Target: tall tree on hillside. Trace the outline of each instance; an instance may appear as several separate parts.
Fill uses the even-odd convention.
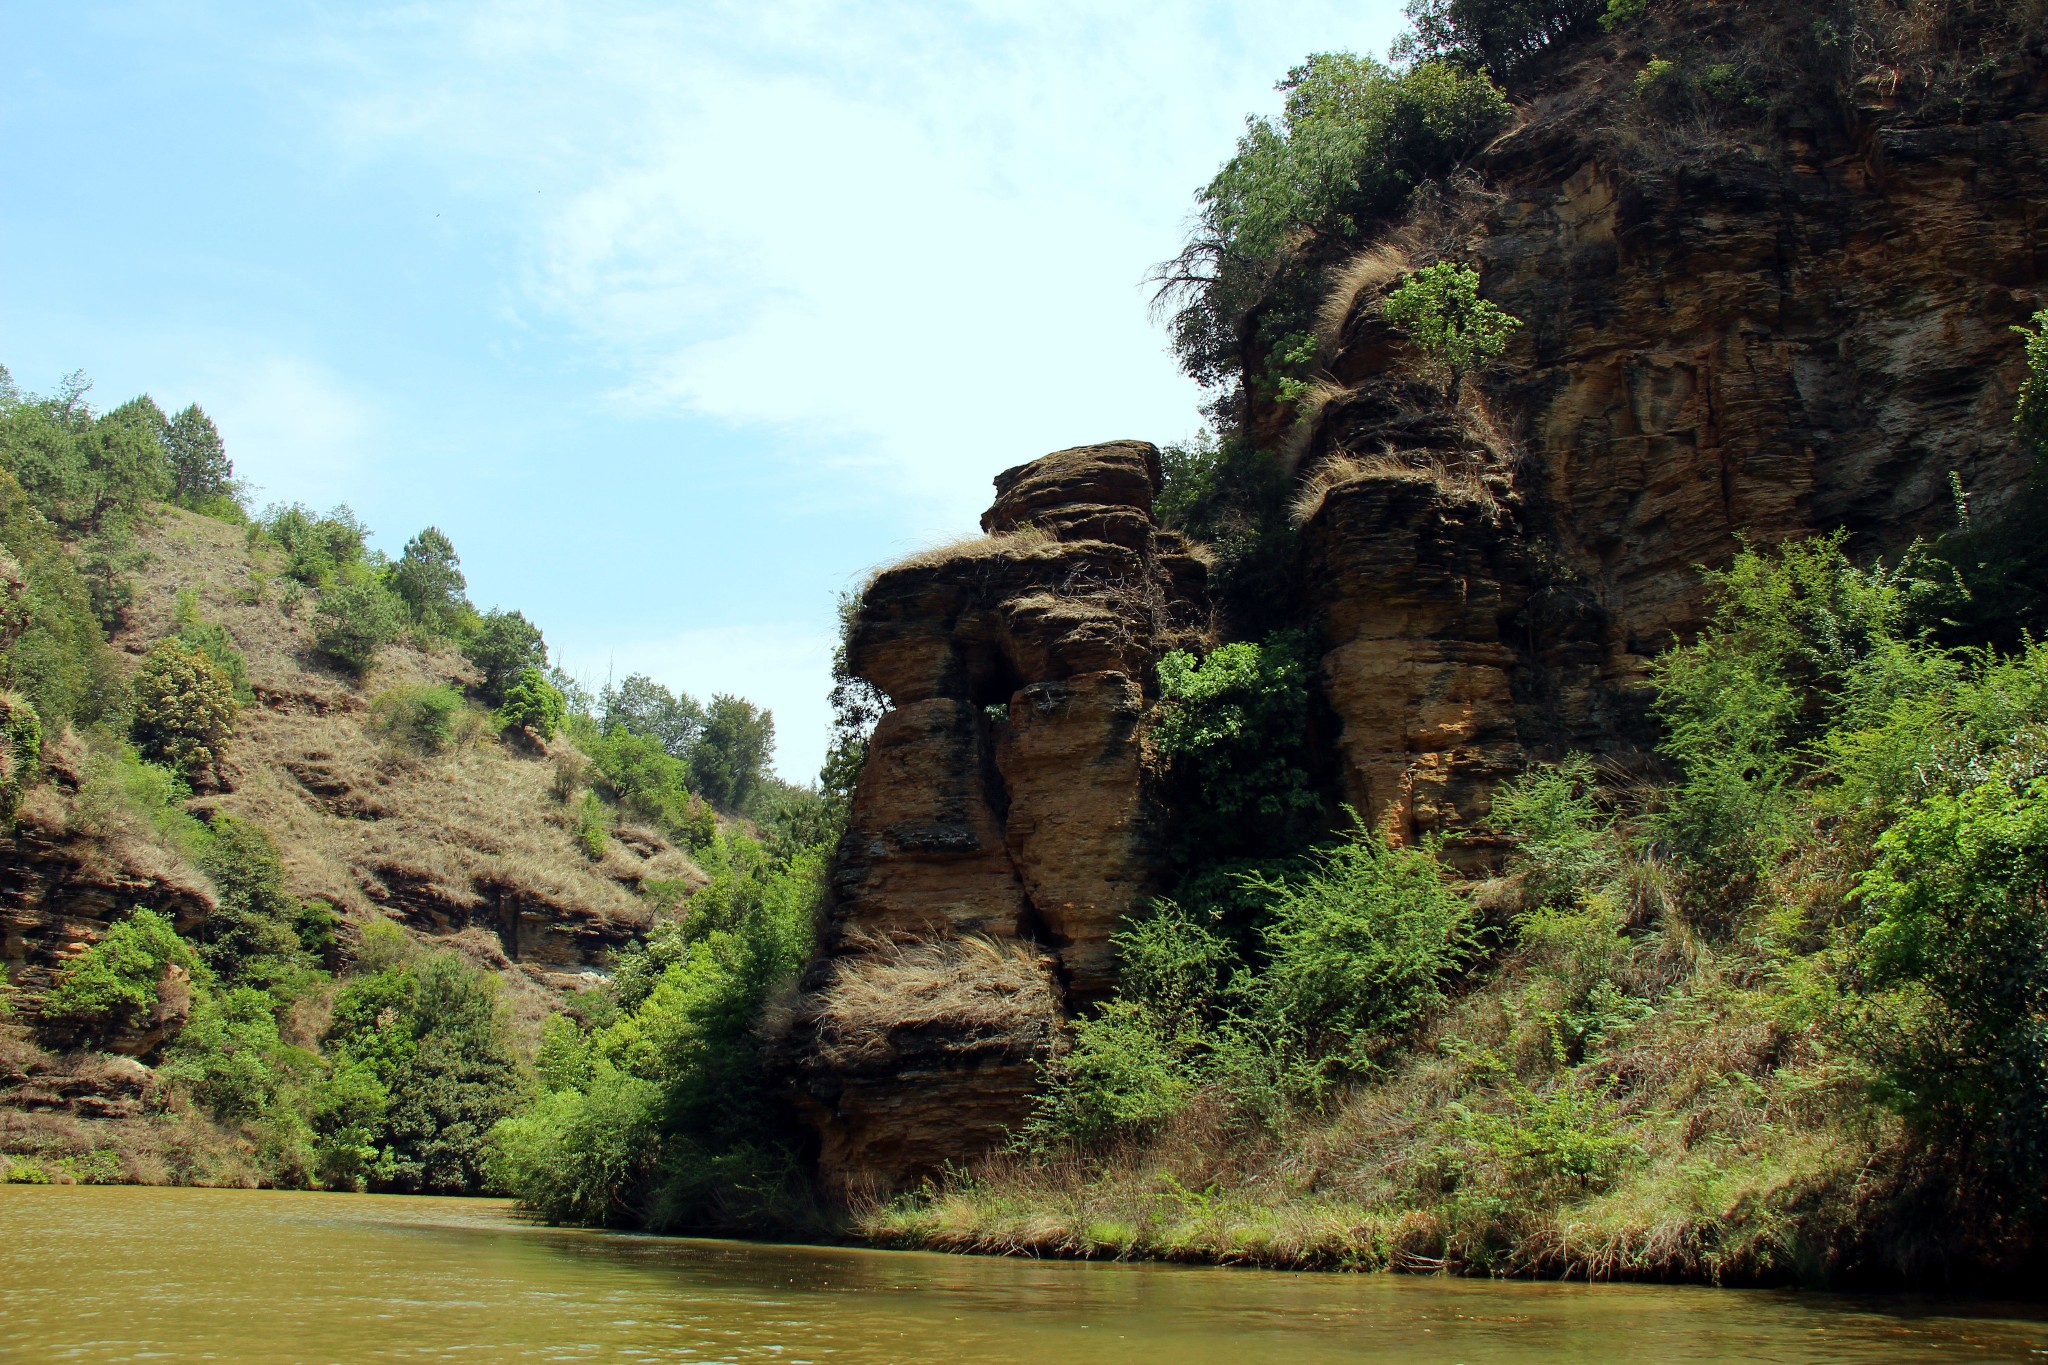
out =
[[[465,596],[466,580],[459,568],[459,558],[449,538],[437,528],[429,526],[409,541],[391,574],[391,586],[421,623],[433,629],[444,629],[466,615],[469,604]]]
[[[709,706],[702,734],[691,754],[692,773],[702,794],[718,805],[732,811],[742,811],[760,788],[774,751],[774,725],[772,714],[738,697],[718,693]]]
[[[161,448],[168,452],[172,422],[150,395],[144,394],[118,406],[104,415],[103,421],[132,423],[152,434]]]
[[[507,691],[527,669],[547,670],[547,652],[542,632],[519,612],[493,609],[484,616],[476,633],[464,647],[464,655],[483,674],[478,691],[484,701],[493,706],[503,703]]]
[[[224,443],[214,423],[196,403],[187,407],[170,420],[164,442],[172,477],[172,496],[180,505],[191,506],[213,498],[234,496],[234,468],[225,451]]]
[[[644,674],[631,675],[615,685],[607,683],[600,696],[604,733],[620,730],[657,740],[668,754],[680,759],[688,759],[705,728],[706,714],[701,704],[687,694],[676,694]]]

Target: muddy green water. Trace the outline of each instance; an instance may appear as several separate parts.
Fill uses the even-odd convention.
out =
[[[1944,1361],[2039,1358],[2048,1354],[2048,1324],[1991,1308],[1730,1290],[1500,1283],[1404,1277],[1313,1275],[1141,1265],[1056,1263],[639,1237],[537,1228],[518,1220],[502,1202],[233,1191],[0,1186],[0,1358],[9,1361],[715,1361],[973,1363],[1162,1362],[1191,1365],[1380,1360],[1429,1362],[1636,1361]]]

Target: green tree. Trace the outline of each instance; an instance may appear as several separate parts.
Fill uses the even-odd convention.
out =
[[[539,669],[528,668],[506,689],[503,700],[496,713],[496,720],[501,730],[521,730],[544,740],[552,739],[565,717],[566,705],[563,695],[549,683]]]
[[[160,983],[171,966],[193,970],[198,962],[191,946],[178,936],[170,919],[155,910],[139,909],[113,924],[99,942],[62,966],[42,1004],[47,1014],[90,1021],[117,1028],[143,1019],[158,1006]]]
[[[631,674],[616,685],[606,684],[599,696],[604,734],[620,731],[657,740],[666,752],[679,759],[688,759],[706,724],[704,707],[687,694],[677,694],[645,675]]]
[[[1519,321],[1479,295],[1479,272],[1457,262],[1440,262],[1408,276],[1388,297],[1381,308],[1384,318],[1407,331],[1410,340],[1445,377],[1447,390],[1455,391],[1464,376],[1493,362],[1503,353]]]
[[[691,766],[699,791],[716,805],[735,812],[745,810],[761,786],[774,752],[774,725],[772,713],[730,694],[715,694],[708,709],[703,732],[692,753]]]
[[[216,888],[216,907],[199,934],[200,956],[225,982],[281,991],[302,983],[335,949],[336,916],[323,902],[303,902],[286,889],[284,871],[275,842],[261,826],[219,815],[211,826],[211,837],[199,861]]]
[[[484,701],[494,706],[503,702],[509,688],[529,669],[545,671],[547,667],[547,652],[542,632],[519,612],[493,609],[485,614],[475,634],[463,647],[463,654],[482,674],[477,690]]]
[[[471,608],[464,594],[466,580],[459,568],[460,562],[450,539],[437,528],[428,527],[407,543],[391,574],[391,587],[407,605],[415,620],[430,629],[445,632],[471,614]]]
[[[1497,79],[1506,79],[1554,42],[1589,31],[1604,20],[1611,9],[1618,11],[1617,24],[1640,12],[1640,4],[1630,4],[1630,0],[1410,0],[1405,10],[1413,29],[1396,43],[1396,57],[1429,61],[1442,60],[1484,70]]]
[[[397,639],[403,628],[402,608],[392,593],[374,580],[340,584],[323,591],[315,620],[314,641],[320,652],[359,676],[368,671],[383,648]]]
[[[2014,420],[2021,433],[2039,450],[2048,448],[2048,309],[2034,314],[2031,328],[2015,326],[2012,330],[2024,338],[2025,375],[2022,380]]]
[[[1306,769],[1309,685],[1306,640],[1297,632],[1282,632],[1262,643],[1238,642],[1221,646],[1201,660],[1182,650],[1167,654],[1158,665],[1162,707],[1154,735],[1176,813],[1175,836],[1190,862],[1253,855],[1298,844],[1320,816],[1321,804]]]
[[[201,771],[216,768],[223,757],[238,711],[232,681],[212,660],[172,639],[155,644],[133,678],[133,736],[145,759],[164,764],[188,779]]]
[[[233,466],[216,425],[197,404],[187,406],[166,424],[163,441],[170,473],[170,496],[183,507],[201,509],[221,499],[232,499],[236,491]]]

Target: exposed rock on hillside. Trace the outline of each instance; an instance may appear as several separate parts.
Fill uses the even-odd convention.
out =
[[[1000,475],[982,539],[927,552],[879,573],[866,589],[849,641],[849,666],[887,694],[892,706],[876,729],[840,850],[826,935],[827,958],[788,1043],[808,1109],[822,1134],[827,1178],[888,1188],[991,1143],[1021,1116],[1062,1002],[1100,998],[1114,981],[1107,938],[1152,885],[1156,863],[1141,741],[1153,663],[1167,649],[1199,642],[1207,625],[1203,560],[1177,536],[1157,529],[1151,511],[1160,476],[1158,450],[1140,442],[1121,442],[1063,451]],[[922,1009],[904,992],[898,1021],[868,1013],[870,1031],[888,1041],[853,1052],[831,1046],[819,1030],[875,954],[970,936],[1042,947],[1043,1007],[996,1027]]]
[[[1468,179],[1418,203],[1325,311],[1327,382],[1295,410],[1265,400],[1252,425],[1300,480],[1297,606],[1322,636],[1322,690],[1337,720],[1338,793],[1398,841],[1461,831],[1453,856],[1484,865],[1490,793],[1532,758],[1591,748],[1626,764],[1649,761],[1644,681],[1653,654],[1699,625],[1703,566],[1725,565],[1738,547],[1842,527],[1864,551],[1891,550],[1950,525],[1952,471],[1987,517],[2012,504],[2028,473],[2010,422],[2023,360],[2010,328],[2041,307],[2048,191],[2048,94],[2033,58],[2015,55],[1992,100],[1901,110],[1875,93],[1852,109],[1819,102],[1778,135],[1718,133],[1650,156],[1627,123],[1637,62],[1594,40],[1557,65]],[[1163,871],[1148,831],[1142,740],[1157,657],[1200,633],[1203,573],[1191,549],[1156,529],[1148,508],[1159,477],[1150,447],[1124,443],[1066,451],[1000,476],[982,540],[930,553],[879,574],[863,597],[849,658],[895,705],[876,733],[840,858],[828,956],[810,982],[819,1003],[870,944],[979,934],[1045,945],[1065,1009],[1100,997],[1112,980],[1106,938]],[[1059,1045],[1036,1030],[967,1032],[938,1052],[886,1047],[846,1058],[798,1029],[792,1036],[831,1179],[884,1187],[987,1148],[1001,1114],[1023,1112],[1026,1062]],[[1485,295],[1525,323],[1501,366],[1459,391],[1425,374],[1377,306],[1401,273],[1446,257],[1480,264]]]

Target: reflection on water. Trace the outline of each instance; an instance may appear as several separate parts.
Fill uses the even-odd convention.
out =
[[[1259,1365],[1271,1361],[1946,1361],[2048,1357],[2048,1323],[1936,1305],[1690,1288],[1560,1285],[1007,1260],[638,1237],[529,1227],[496,1201],[232,1191],[0,1186],[0,1358],[9,1361],[694,1361],[1040,1363],[1166,1361],[1179,1365]]]

